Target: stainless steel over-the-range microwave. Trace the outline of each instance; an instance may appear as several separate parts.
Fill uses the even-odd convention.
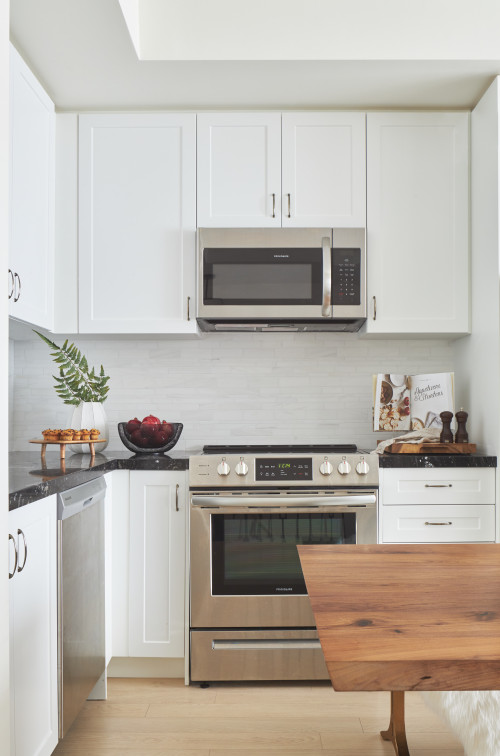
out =
[[[366,236],[364,228],[321,229],[316,228],[294,229],[204,229],[198,229],[198,272],[197,319],[202,330],[232,331],[245,330],[260,331],[293,330],[316,331],[358,331],[366,318]]]

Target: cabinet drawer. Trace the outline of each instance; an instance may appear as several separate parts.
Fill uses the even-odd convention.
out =
[[[421,506],[417,508],[413,506],[402,506],[386,508],[382,513],[382,528],[381,539],[383,543],[409,543],[472,542],[495,541],[495,505],[477,505],[475,506]]]
[[[381,500],[383,505],[440,504],[495,504],[495,468],[452,468],[406,469],[386,469],[380,470],[380,482]]]

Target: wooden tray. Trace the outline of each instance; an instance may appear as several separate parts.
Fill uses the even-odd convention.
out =
[[[476,444],[466,443],[435,443],[424,442],[416,444],[400,443],[394,443],[387,447],[384,451],[389,453],[424,454],[473,454],[476,450]]]
[[[108,439],[100,439],[96,440],[73,440],[63,441],[59,440],[55,441],[46,441],[43,439],[38,439],[30,440],[29,443],[41,444],[41,457],[43,461],[45,459],[46,449],[47,445],[60,445],[60,458],[61,460],[65,459],[66,444],[87,444],[89,445],[91,457],[95,457],[95,451],[94,444],[99,443],[103,443]]]

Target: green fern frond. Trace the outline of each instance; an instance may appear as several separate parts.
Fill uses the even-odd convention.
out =
[[[89,370],[88,361],[75,344],[68,344],[67,338],[62,347],[60,347],[38,331],[32,330],[50,347],[53,360],[59,367],[59,376],[52,376],[57,383],[54,387],[58,395],[66,404],[77,405],[82,401],[104,402],[110,389],[106,384],[110,378],[104,374],[103,366],[101,365],[99,377],[96,375],[93,367]]]

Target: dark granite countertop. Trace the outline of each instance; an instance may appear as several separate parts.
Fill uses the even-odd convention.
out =
[[[188,469],[190,452],[173,452],[169,455],[135,455],[127,451],[96,453],[93,462],[90,454],[71,454],[61,463],[58,450],[53,452],[47,451],[44,466],[39,452],[10,452],[9,457],[9,510],[15,509],[52,494],[61,492],[103,475],[104,473],[119,469],[134,470],[154,470],[183,471]]]
[[[459,454],[452,455],[444,454],[397,454],[385,453],[379,456],[379,468],[450,468],[483,467],[497,467],[497,456],[490,456]]]

